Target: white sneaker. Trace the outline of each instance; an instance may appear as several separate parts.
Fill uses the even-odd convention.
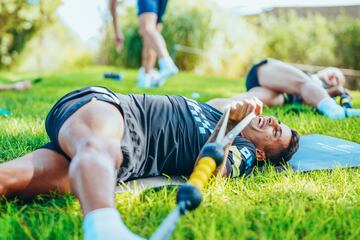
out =
[[[148,72],[150,73],[145,73],[145,71],[143,67],[139,69],[138,77],[137,81],[138,80],[137,86],[141,88],[149,88],[156,87],[158,86],[157,81],[160,77],[160,73],[156,69],[152,69]]]
[[[159,58],[160,75],[156,82],[158,86],[162,86],[165,82],[167,78],[176,74],[180,71],[179,70],[173,61],[170,57],[165,57],[160,59]]]
[[[137,85],[137,87],[144,88],[148,88],[152,87],[152,83],[150,74],[145,73],[145,69],[142,67],[141,67],[138,72]]]

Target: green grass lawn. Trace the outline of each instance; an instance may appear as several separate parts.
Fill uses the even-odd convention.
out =
[[[204,201],[199,208],[181,219],[171,239],[360,239],[360,169],[355,169],[315,172],[304,174],[299,174],[289,171],[279,174],[270,169],[265,175],[243,179],[213,179],[204,192]],[[35,149],[48,141],[44,128],[44,120],[48,111],[59,97],[74,89],[90,85],[103,85],[121,93],[175,94],[190,97],[195,93],[200,93],[199,102],[218,97],[227,97],[244,90],[244,80],[199,76],[188,73],[182,73],[168,81],[164,87],[159,89],[144,90],[135,87],[136,70],[122,70],[125,80],[118,82],[103,79],[102,75],[105,70],[116,70],[115,68],[95,67],[76,71],[65,71],[42,75],[44,81],[25,92],[4,92],[0,94],[0,108],[11,109],[12,115],[8,117],[0,116],[0,162],[11,160]],[[8,201],[4,199],[0,201],[0,239],[82,239],[81,225],[82,215],[78,201],[70,195],[44,199],[40,198],[33,202],[26,204],[16,201]],[[164,218],[175,205],[176,190],[163,190],[158,192],[148,191],[137,195],[126,193],[117,196],[116,204],[125,222],[131,230],[145,237],[149,237]],[[286,106],[279,108],[265,109],[265,114],[275,115],[302,134],[318,133],[342,138],[360,143],[360,119],[348,119],[340,121],[331,121],[305,106],[296,106],[300,111],[299,115],[290,110],[295,106]],[[7,72],[0,72],[0,78],[3,82],[34,76],[29,74],[15,74]],[[360,108],[360,91],[353,91],[355,107]]]

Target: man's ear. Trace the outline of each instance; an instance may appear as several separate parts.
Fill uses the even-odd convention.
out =
[[[259,161],[264,161],[266,159],[266,155],[264,150],[256,149],[256,159]]]

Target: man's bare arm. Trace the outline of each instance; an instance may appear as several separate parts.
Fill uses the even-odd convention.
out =
[[[243,93],[237,94],[236,95],[230,98],[218,98],[212,99],[207,102],[206,103],[211,106],[220,111],[220,112],[224,112],[226,106],[231,104],[232,102],[237,101],[243,101],[247,99],[250,99],[258,96],[253,96],[253,95],[247,92]]]
[[[123,37],[122,32],[118,29],[120,29],[118,21],[117,13],[116,8],[117,10],[117,0],[109,0],[110,11],[111,13],[113,25],[115,36],[115,38],[116,48],[119,53],[122,49],[123,45]]]
[[[24,81],[11,84],[1,84],[0,87],[0,91],[13,90],[25,90],[30,88],[31,86],[31,82],[28,80],[26,80]]]
[[[229,103],[223,109],[230,108],[230,112],[229,119],[227,124],[225,133],[228,133],[232,129],[244,118],[252,112],[255,112],[257,115],[262,113],[263,103],[256,98],[251,99],[243,101],[236,101],[232,100],[228,101],[224,101],[223,103]],[[228,149],[232,142],[225,147],[225,152],[223,160],[221,165],[216,169],[215,174],[216,175],[224,177],[228,175],[226,168],[226,161],[228,153]],[[223,114],[216,126],[213,132],[210,136],[206,144],[213,142],[215,142],[217,137],[224,122],[226,117],[225,114]],[[197,159],[195,167],[197,163],[199,159]]]
[[[15,89],[13,85],[0,85],[0,91],[13,90]]]

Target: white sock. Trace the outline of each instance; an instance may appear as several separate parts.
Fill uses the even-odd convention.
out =
[[[349,117],[360,117],[360,109],[351,108],[347,108],[346,110],[345,108],[346,116]]]
[[[178,70],[175,64],[171,58],[170,56],[166,56],[168,57],[163,57],[158,60],[159,68],[160,66],[160,71],[167,70],[169,69],[178,71]]]
[[[125,225],[122,220],[118,211],[114,208],[103,208],[101,209],[97,209],[90,212],[85,216],[83,223],[84,240],[116,240],[121,239],[134,240],[138,240],[143,239],[130,231]]]
[[[320,112],[325,115],[331,119],[342,119],[346,117],[345,112],[345,110],[335,102],[332,98],[329,97],[322,100],[318,103],[317,108],[319,111]]]

